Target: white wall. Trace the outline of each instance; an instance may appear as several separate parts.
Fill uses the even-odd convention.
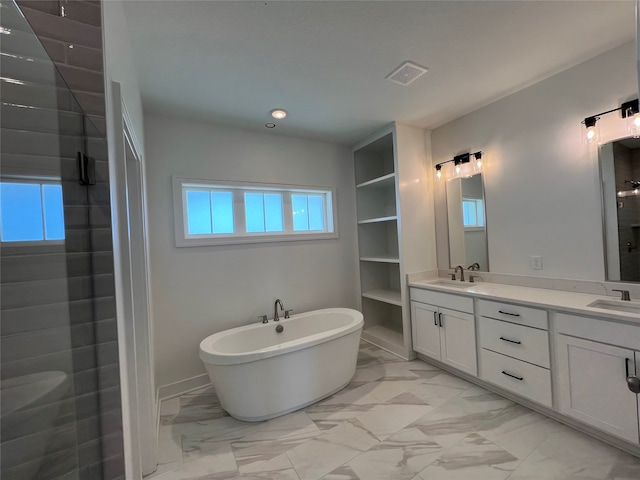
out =
[[[157,385],[162,386],[203,374],[205,370],[198,356],[199,341],[216,332],[259,321],[256,317],[265,313],[272,319],[274,299],[281,298],[286,308],[301,312],[326,307],[356,307],[356,275],[355,199],[352,156],[349,150],[341,146],[242,130],[166,117],[147,115],[144,120],[147,145],[147,168],[153,316],[154,323]],[[328,240],[177,248],[175,244],[171,175],[211,179],[325,186],[337,187],[339,238]]]
[[[111,81],[115,81],[121,83],[121,93],[140,144],[141,149],[144,149],[143,132],[143,112],[135,65],[133,59],[123,0],[107,0],[102,2],[103,16],[105,78],[106,86],[107,108],[110,108]]]
[[[635,43],[629,43],[581,64],[436,129],[432,133],[432,156],[434,164],[450,159],[462,152],[483,151],[488,235],[489,263],[492,272],[596,280],[604,279],[603,237],[597,147],[582,145],[581,138],[584,128],[580,123],[585,117],[617,107],[624,101],[637,97]],[[439,268],[449,268],[444,182],[436,182],[436,227]],[[601,119],[603,138],[610,139],[624,135],[624,121],[615,113]],[[542,255],[544,269],[536,272],[530,269],[530,255]]]

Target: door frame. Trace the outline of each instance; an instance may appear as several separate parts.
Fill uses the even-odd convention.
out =
[[[154,383],[151,314],[149,285],[148,236],[145,171],[141,145],[122,97],[120,83],[111,81],[111,114],[107,121],[112,124],[108,130],[114,265],[122,403],[125,468],[126,478],[136,480],[154,471],[157,465],[157,402]]]

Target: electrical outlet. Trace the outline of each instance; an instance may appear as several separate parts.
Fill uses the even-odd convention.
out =
[[[534,270],[541,270],[543,269],[542,258],[541,256],[531,256],[531,268]]]

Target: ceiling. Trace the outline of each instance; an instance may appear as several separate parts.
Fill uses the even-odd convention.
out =
[[[126,0],[125,5],[134,56],[145,110],[287,135],[351,144],[393,120],[432,129],[635,38],[635,1],[400,1],[189,1],[185,0],[155,1]],[[430,70],[407,88],[388,81],[384,77],[408,59]],[[277,107],[289,111],[285,120],[274,121],[268,112]],[[272,120],[278,125],[269,131],[263,125]]]

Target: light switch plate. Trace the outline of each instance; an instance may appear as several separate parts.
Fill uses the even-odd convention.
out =
[[[531,268],[534,270],[541,270],[543,269],[542,258],[541,256],[531,256]]]

